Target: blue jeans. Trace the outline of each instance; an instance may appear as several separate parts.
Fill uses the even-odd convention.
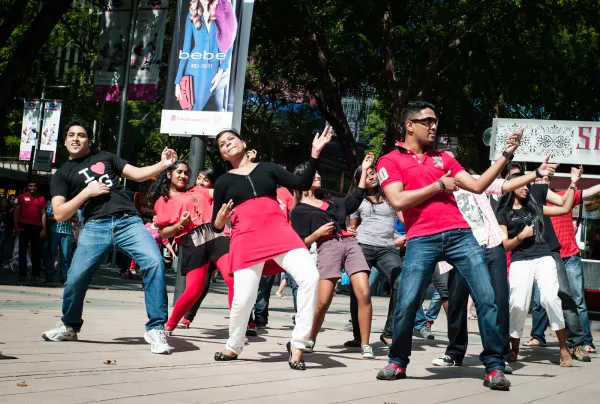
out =
[[[66,282],[68,270],[73,252],[73,234],[68,234],[58,233],[51,231],[49,235],[48,244],[45,251],[45,268],[46,276],[52,276],[54,273],[54,265],[57,249],[59,249],[59,262],[60,278],[62,283]]]
[[[429,323],[433,323],[437,318],[442,307],[442,301],[441,297],[439,293],[436,288],[433,295],[426,313],[422,310],[422,301],[420,307],[417,312],[414,329],[420,330],[425,327]]]
[[[155,329],[163,329],[167,319],[167,299],[163,258],[153,238],[145,227],[140,216],[125,215],[119,216],[111,216],[87,221],[80,234],[77,248],[74,254],[63,293],[62,320],[63,324],[73,327],[76,331],[80,330],[83,323],[82,317],[83,305],[86,293],[95,273],[99,268],[107,252],[115,246],[123,251],[138,264],[143,272],[145,289],[145,301],[148,320],[146,324],[146,330]]]
[[[477,307],[478,321],[484,350],[480,357],[486,368],[486,372],[497,370],[504,371],[503,340],[497,322],[498,313],[494,298],[494,294],[484,255],[470,229],[455,229],[433,235],[413,238],[408,241],[402,277],[399,287],[394,322],[393,342],[390,346],[389,362],[405,368],[410,362],[413,328],[417,311],[433,275],[436,265],[440,261],[446,261],[453,266],[467,283],[472,297]]]
[[[585,301],[584,278],[584,272],[583,263],[579,255],[574,255],[563,259],[570,285],[571,295],[577,307],[577,312],[585,335],[584,340],[584,345],[588,345],[595,347],[593,342],[587,308]]]
[[[530,334],[531,338],[534,338],[538,340],[541,346],[545,347],[547,344],[545,336],[545,332],[549,324],[549,321],[545,310],[541,304],[541,298],[539,289],[536,283],[534,283],[533,288],[531,305],[532,319],[532,329]]]
[[[268,311],[270,297],[272,289],[275,279],[275,275],[271,275],[269,276],[261,276],[259,284],[258,292],[256,301],[254,307],[254,319],[252,313],[250,317],[250,321],[258,324],[256,325],[267,325],[269,312]]]

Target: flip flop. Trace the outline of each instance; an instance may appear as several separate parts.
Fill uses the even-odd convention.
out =
[[[523,343],[523,346],[534,347],[540,347],[541,345],[540,341],[538,339],[534,338],[530,338],[529,342]]]
[[[476,315],[469,315],[468,318],[470,320],[476,320],[478,319]]]

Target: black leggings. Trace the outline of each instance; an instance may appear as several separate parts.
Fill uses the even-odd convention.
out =
[[[386,247],[380,247],[363,244],[359,244],[362,250],[369,267],[375,267],[381,273],[392,288],[388,310],[388,314],[382,335],[386,338],[392,338],[393,318],[397,300],[397,290],[402,269],[402,259],[399,250],[392,246]],[[358,301],[351,285],[350,287],[350,310],[353,327],[353,331],[354,339],[359,341],[361,340],[358,320]]]

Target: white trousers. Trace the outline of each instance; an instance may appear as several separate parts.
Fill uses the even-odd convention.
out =
[[[531,299],[533,283],[536,282],[540,292],[541,304],[547,312],[548,318],[550,322],[552,330],[555,331],[565,328],[564,318],[560,299],[558,295],[559,286],[558,282],[556,265],[552,256],[545,256],[544,257],[531,260],[512,262],[510,266],[509,278],[510,288],[510,334],[511,338],[521,338],[525,322],[529,309]]]
[[[297,297],[297,313],[295,317],[296,324],[292,333],[292,343],[296,349],[305,349],[312,327],[318,291],[319,275],[311,255],[307,249],[294,249],[277,257],[273,260],[293,277],[298,286]],[[249,268],[239,270],[234,272],[234,295],[230,314],[229,337],[225,348],[238,355],[242,352],[249,317],[256,300],[264,263],[260,263]]]

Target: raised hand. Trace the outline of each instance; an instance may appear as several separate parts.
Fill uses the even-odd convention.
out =
[[[218,229],[224,228],[226,224],[230,219],[233,209],[233,201],[231,200],[227,203],[222,205],[218,212],[216,217],[214,226]]]
[[[581,177],[582,169],[582,168],[571,167],[571,183],[573,184],[577,184],[577,183]]]
[[[441,191],[448,193],[452,193],[458,189],[456,182],[454,178],[450,176],[450,171],[447,172],[447,173],[443,175],[440,179],[444,185],[443,190]]]
[[[246,154],[248,158],[251,162],[255,162],[257,156],[257,152],[255,149],[251,149],[246,151]]]
[[[556,169],[559,165],[559,163],[549,163],[550,156],[547,156],[544,160],[544,161],[540,166],[538,169],[539,173],[543,176],[547,176],[549,177],[553,176]]]
[[[106,184],[95,181],[89,183],[85,189],[85,193],[86,192],[88,197],[93,197],[101,195],[110,193],[110,189]]]
[[[519,147],[523,132],[522,128],[508,136],[506,143],[507,146],[505,150],[508,153],[514,153],[518,147]]]
[[[326,126],[322,133],[317,133],[314,138],[312,145],[312,151],[311,156],[314,158],[318,158],[325,145],[331,141],[333,134],[333,130],[331,126]]]
[[[368,169],[373,166],[374,157],[373,153],[368,153],[364,158],[361,166],[363,171]]]
[[[161,162],[166,166],[164,167],[169,167],[176,162],[178,157],[176,152],[173,150],[169,148],[165,147],[161,155]]]

